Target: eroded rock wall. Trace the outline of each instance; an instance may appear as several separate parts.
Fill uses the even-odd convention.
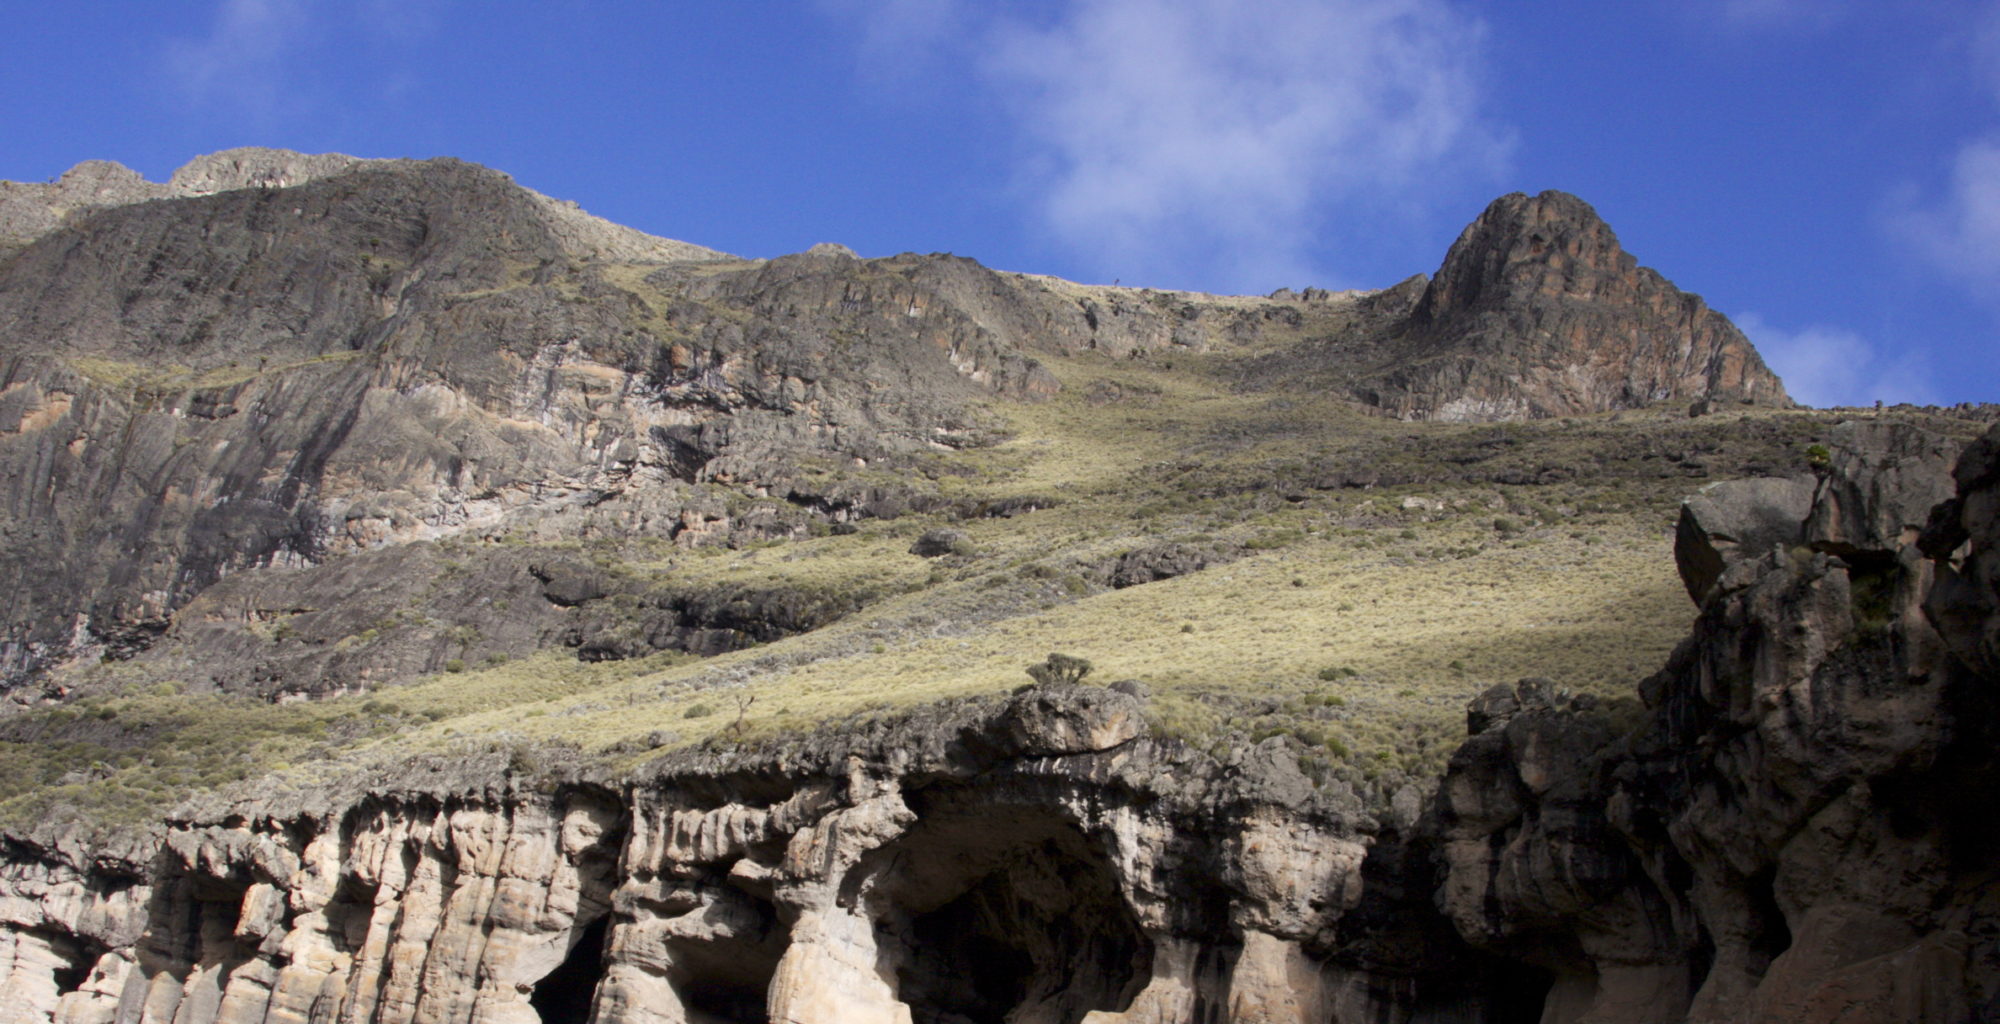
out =
[[[1472,708],[1472,738],[1457,754],[1440,796],[1446,875],[1438,904],[1475,945],[1536,965],[1555,976],[1546,1021],[1959,1021],[2000,1019],[2000,889],[1991,816],[1975,809],[1995,805],[1996,678],[1990,660],[1995,433],[1959,457],[1954,445],[1910,428],[1851,422],[1835,431],[1827,460],[1812,480],[1722,483],[1685,507],[1679,541],[1690,591],[1703,601],[1693,634],[1643,690],[1649,718],[1624,736],[1606,730],[1589,705],[1531,683],[1493,689]]]
[[[1702,611],[1692,636],[1645,686],[1640,721],[1534,681],[1492,688],[1469,709],[1469,737],[1435,795],[1370,815],[1347,790],[1312,785],[1279,740],[1237,752],[1228,762],[1146,735],[1144,700],[1116,690],[1062,686],[926,709],[755,749],[686,752],[618,781],[536,769],[504,754],[421,760],[321,788],[189,807],[182,822],[112,841],[51,829],[7,838],[0,888],[0,1006],[7,1020],[98,1024],[248,1022],[929,1022],[1622,1022],[1978,1021],[2000,1014],[2000,872],[1996,871],[1994,659],[1999,430],[1964,452],[1904,428],[1858,424],[1841,429],[1803,507],[1750,483],[1689,504],[1679,544],[1697,548]]]
[[[1271,746],[1228,765],[1143,739],[1143,703],[1107,689],[1056,688],[946,708],[760,755],[688,755],[651,778],[617,787],[512,776],[504,763],[407,765],[402,788],[307,804],[271,799],[212,809],[109,857],[72,844],[23,840],[10,852],[3,925],[13,953],[0,967],[12,1019],[82,1022],[340,1021],[417,1022],[943,1021],[1130,1022],[1486,1019],[1416,1014],[1416,978],[1327,955],[1317,933],[1360,899],[1364,844],[1352,796],[1317,791]]]

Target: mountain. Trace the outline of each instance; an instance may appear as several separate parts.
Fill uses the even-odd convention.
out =
[[[756,261],[622,229],[474,165],[239,150],[196,159],[164,185],[97,161],[44,185],[0,184],[0,566],[14,583],[0,622],[0,1020],[114,1022],[1272,1021],[2000,1020],[2000,948],[1985,815],[1996,793],[1995,409],[1800,410],[1729,322],[1633,259],[1586,203],[1561,193],[1499,198],[1465,231],[1437,272],[1378,291],[1240,297],[1081,285],[936,254],[864,259],[837,245]]]

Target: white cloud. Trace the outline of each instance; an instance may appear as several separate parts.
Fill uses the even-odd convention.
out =
[[[944,52],[976,35],[979,10],[966,0],[815,0],[821,11],[833,18],[855,24],[861,30],[858,42],[863,72],[880,84],[900,84],[920,73],[931,73]]]
[[[1375,191],[1404,192],[1458,160],[1488,161],[1498,149],[1479,123],[1476,78],[1481,31],[1477,21],[1439,0],[1271,0],[1249,12],[1233,0],[1077,0],[1056,24],[1036,29],[1013,24],[1001,33],[991,68],[1012,94],[1021,130],[1041,159],[1026,181],[1050,230],[1107,272],[1119,269],[1136,278],[1195,261],[1232,283],[1252,288],[1314,280],[1307,253],[1331,207]]]
[[[954,0],[893,0],[886,4],[820,0],[823,10],[860,19],[864,64],[945,57],[998,97],[1019,154],[1017,192],[1042,228],[1098,275],[1163,284],[1200,279],[1248,289],[1331,282],[1313,263],[1310,249],[1355,228],[1358,211],[1421,205],[1441,177],[1495,172],[1506,148],[1480,114],[1481,23],[1451,0],[1272,0],[1248,9],[1233,0],[1067,0],[1037,19]]]
[[[1909,205],[1892,219],[1893,226],[1938,268],[1970,285],[1989,300],[2000,301],[2000,139],[1988,138],[1968,142],[1959,147],[1945,191],[1927,203]]]
[[[303,36],[312,0],[221,0],[213,28],[202,39],[174,41],[169,47],[165,64],[172,78],[188,96],[199,101],[228,100],[256,109],[266,109],[286,85],[286,56]]]
[[[1856,332],[1818,324],[1791,331],[1769,324],[1756,312],[1733,316],[1734,322],[1753,343],[1768,364],[1782,379],[1791,398],[1810,406],[1865,406],[1879,400],[1889,403],[1935,404],[1938,400],[1927,366],[1919,354],[1885,355]]]
[[[212,25],[204,36],[168,41],[163,63],[169,81],[187,100],[241,112],[265,120],[282,111],[293,115],[315,105],[307,95],[329,52],[346,63],[373,58],[385,47],[406,56],[414,46],[439,31],[448,0],[218,0]],[[387,80],[408,79],[409,71],[394,68],[384,73]]]

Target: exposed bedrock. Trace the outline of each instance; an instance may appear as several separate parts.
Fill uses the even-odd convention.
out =
[[[15,598],[0,614],[0,690],[34,681],[66,658],[131,657],[174,627],[174,615],[219,581],[242,573],[306,570],[256,589],[297,591],[278,606],[317,607],[304,593],[330,585],[314,571],[350,555],[430,540],[657,538],[688,546],[801,536],[812,525],[942,506],[924,487],[829,479],[827,467],[921,468],[932,453],[996,440],[991,398],[1036,399],[1059,386],[1035,355],[1090,350],[1123,355],[1296,329],[1297,302],[1212,303],[1000,273],[947,254],[862,260],[834,248],[754,262],[620,228],[516,185],[503,174],[450,160],[396,162],[242,149],[197,160],[162,186],[109,163],[82,166],[55,184],[0,186],[0,571],[15,583]],[[408,651],[348,651],[349,672],[299,681],[298,692],[346,689],[410,676]]]
[[[1727,319],[1649,268],[1639,266],[1596,212],[1577,197],[1551,190],[1532,197],[1517,193],[1496,199],[1462,234],[1419,296],[1412,281],[1380,297],[1386,309],[1415,299],[1391,333],[1395,340],[1381,369],[1356,381],[1362,397],[1404,418],[1471,421],[1560,416],[1682,398],[1788,406],[1782,385],[1747,340]]]
[[[940,708],[761,754],[686,754],[647,779],[615,786],[508,775],[505,756],[405,764],[396,782],[361,791],[202,808],[187,821],[122,847],[91,847],[63,834],[13,840],[0,912],[11,956],[0,963],[6,1020],[84,1022],[336,1021],[405,1022],[898,1022],[1473,1021],[1508,1019],[1484,1011],[1476,959],[1428,914],[1434,946],[1408,945],[1409,921],[1367,920],[1396,880],[1363,868],[1371,846],[1351,795],[1316,791],[1277,745],[1255,748],[1230,764],[1144,737],[1142,702],[1113,690],[1068,687]]]
[[[1494,688],[1471,709],[1472,738],[1456,755],[1440,797],[1446,875],[1437,903],[1470,942],[1551,972],[1545,1021],[1955,1021],[2000,1019],[2000,889],[1992,808],[2000,796],[1994,764],[1996,675],[1993,654],[1996,468],[1994,432],[1959,457],[1943,440],[1908,428],[1854,422],[1838,429],[1816,478],[1719,484],[1686,505],[1678,545],[1684,577],[1703,603],[1693,634],[1643,688],[1648,720],[1623,736],[1603,725],[1589,705],[1533,683]]]

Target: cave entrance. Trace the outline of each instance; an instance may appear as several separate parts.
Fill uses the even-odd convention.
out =
[[[1077,828],[1047,808],[936,806],[936,801],[911,800],[921,819],[911,831],[872,855],[877,862],[868,874],[866,904],[875,922],[885,975],[893,978],[898,998],[910,1007],[914,1024],[1078,1024],[1090,1010],[1125,1011],[1151,974],[1152,946],[1123,897],[1110,859]]]
[[[677,938],[669,941],[673,966],[669,980],[688,1012],[689,1024],[769,1024],[768,993],[789,939],[789,931],[780,923],[775,905],[764,897],[732,887],[721,888],[704,914],[713,931],[705,939]]]
[[[561,964],[534,986],[529,1002],[543,1024],[587,1024],[597,986],[604,974],[606,940],[610,918],[606,914],[585,927]]]
[[[79,991],[92,974],[98,960],[108,949],[93,941],[80,937],[51,932],[31,931],[30,935],[43,937],[55,961],[51,969],[51,976],[58,996]]]
[[[1496,967],[1491,973],[1486,996],[1487,1018],[1493,1024],[1536,1024],[1543,1020],[1546,1006],[1556,980],[1554,972],[1541,967],[1523,963],[1507,963]]]

